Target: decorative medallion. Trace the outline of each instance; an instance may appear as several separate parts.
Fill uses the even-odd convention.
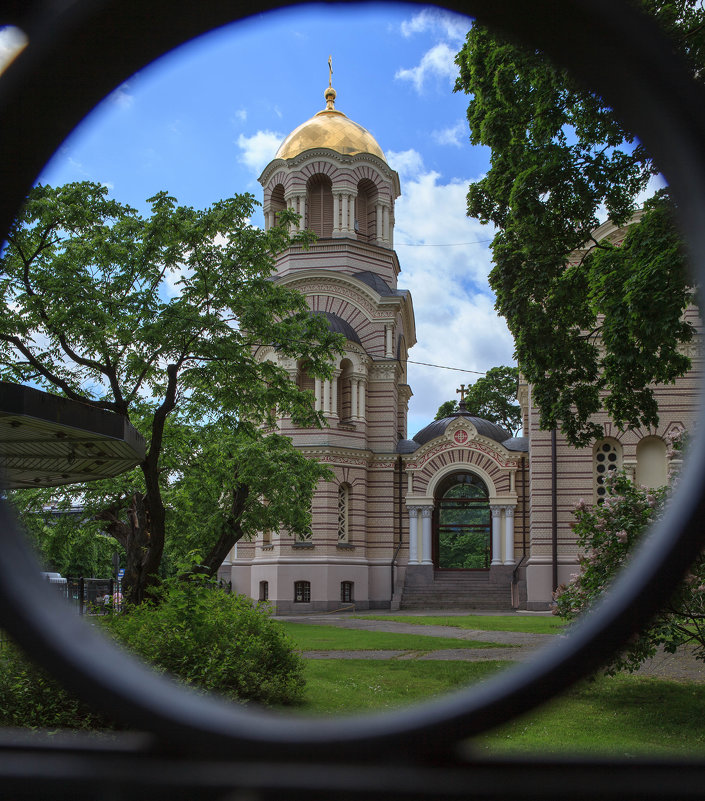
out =
[[[454,435],[453,438],[456,443],[461,445],[467,442],[469,437],[467,431],[463,430],[457,430]]]

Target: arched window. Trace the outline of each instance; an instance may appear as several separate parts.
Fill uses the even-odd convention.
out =
[[[489,569],[491,558],[491,520],[487,485],[476,475],[466,472],[452,474],[439,484],[436,493],[436,503],[434,513],[434,562],[439,569]]]
[[[310,229],[321,238],[332,238],[333,226],[333,205],[332,182],[327,176],[318,174],[312,177],[307,183],[307,215],[306,227]]]
[[[341,370],[338,380],[337,399],[338,408],[337,412],[341,421],[346,421],[351,419],[352,415],[352,384],[351,380],[353,365],[349,359],[343,359],[340,366]]]
[[[314,392],[315,390],[315,385],[314,378],[310,376],[308,372],[309,364],[307,360],[301,360],[297,362],[297,374],[296,383],[299,389]]]
[[[349,542],[350,516],[350,485],[346,483],[341,483],[338,488],[338,518],[337,537],[338,543],[345,543]]]
[[[310,603],[310,581],[296,581],[294,584],[294,603]]]
[[[346,603],[352,603],[354,600],[354,583],[350,581],[342,581],[341,584],[341,602]]]
[[[259,601],[267,601],[269,597],[268,581],[259,581]]]
[[[605,486],[605,479],[614,471],[621,469],[622,463],[622,446],[618,441],[611,439],[606,439],[597,442],[594,447],[593,455],[594,471],[594,487],[596,499],[598,504],[603,502],[607,494],[607,490]]]
[[[286,204],[283,185],[279,184],[274,187],[271,195],[270,204],[270,210],[274,213],[273,224],[276,225],[279,221],[279,212],[280,212],[286,209]]]
[[[366,241],[370,241],[376,239],[376,210],[377,188],[371,180],[364,179],[358,183],[357,192],[357,196],[355,202],[355,229],[358,238]]]
[[[651,489],[668,484],[667,459],[667,450],[665,442],[661,438],[654,436],[643,437],[638,444],[636,449],[637,463],[635,480],[637,484],[645,486]]]

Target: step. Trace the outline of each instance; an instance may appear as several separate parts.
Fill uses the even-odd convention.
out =
[[[475,610],[480,609],[502,611],[511,611],[511,590],[509,582],[498,584],[489,584],[489,572],[454,572],[436,571],[432,582],[424,585],[405,586],[402,593],[400,609],[420,609],[425,608],[434,609]]]

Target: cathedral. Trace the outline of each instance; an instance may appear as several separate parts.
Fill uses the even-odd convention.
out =
[[[336,359],[330,380],[309,377],[306,364],[281,357],[273,347],[260,347],[256,357],[279,363],[299,386],[311,390],[328,426],[321,429],[301,429],[284,417],[279,429],[303,453],[329,466],[335,478],[319,485],[313,500],[311,532],[297,539],[285,531],[264,532],[235,546],[218,574],[238,592],[270,603],[277,613],[414,608],[512,610],[547,610],[554,590],[576,570],[578,555],[571,524],[577,500],[599,501],[609,470],[626,469],[641,485],[660,486],[680,463],[667,445],[674,432],[693,428],[700,370],[699,351],[692,351],[694,370],[674,386],[657,389],[661,420],[658,430],[620,432],[604,418],[606,437],[591,448],[575,449],[558,433],[540,429],[529,386],[519,385],[524,437],[515,437],[494,423],[468,415],[463,403],[455,414],[433,422],[409,438],[406,415],[412,391],[407,382],[407,356],[417,339],[411,293],[396,286],[401,267],[394,249],[394,205],[401,192],[399,176],[388,164],[382,149],[369,132],[335,107],[336,93],[330,84],[324,95],[326,107],[288,135],[260,177],[266,228],[274,225],[279,211],[288,208],[300,214],[300,227],[313,230],[319,239],[307,250],[295,244],[277,257],[275,280],[306,295],[312,313],[324,315],[331,330],[346,337],[344,353]],[[625,232],[606,222],[594,235],[618,245]]]

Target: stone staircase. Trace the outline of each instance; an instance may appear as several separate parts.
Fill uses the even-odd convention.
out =
[[[427,583],[405,583],[401,599],[401,609],[434,609],[511,611],[511,589],[508,576],[499,582],[490,582],[489,572],[479,571],[437,571],[433,572],[433,580]]]

